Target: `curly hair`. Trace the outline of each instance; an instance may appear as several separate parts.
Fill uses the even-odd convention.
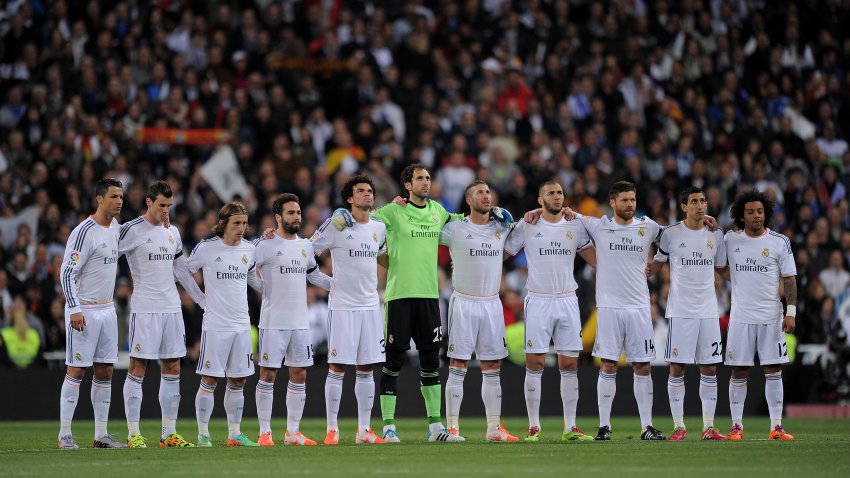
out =
[[[767,194],[753,189],[742,193],[737,196],[731,208],[731,215],[735,225],[740,229],[744,229],[744,211],[746,203],[755,202],[760,202],[764,209],[765,218],[764,227],[772,227],[774,212],[774,203],[770,199]]]
[[[353,206],[346,201],[350,198],[353,197],[355,185],[364,183],[369,185],[374,195],[375,187],[372,181],[368,176],[362,175],[357,175],[350,178],[343,186],[341,190],[341,197],[344,207],[351,210]]]

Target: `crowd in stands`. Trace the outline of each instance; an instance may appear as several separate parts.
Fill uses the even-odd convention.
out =
[[[502,205],[518,217],[537,206],[537,185],[553,177],[561,180],[574,210],[591,215],[608,214],[608,186],[619,179],[637,183],[639,212],[667,225],[679,218],[678,191],[689,185],[704,187],[712,214],[724,228],[732,227],[728,208],[736,194],[750,187],[767,191],[776,202],[775,229],[792,239],[798,271],[798,342],[823,344],[833,340],[838,324],[850,325],[850,209],[848,191],[850,184],[850,5],[847,1],[689,0],[394,0],[190,1],[0,0],[0,326],[46,352],[65,348],[64,298],[57,280],[68,232],[94,210],[94,181],[107,176],[122,180],[125,194],[121,223],[143,213],[148,182],[165,178],[176,193],[172,222],[181,229],[187,251],[208,235],[223,201],[200,175],[201,167],[227,143],[248,186],[238,198],[249,208],[254,236],[273,223],[270,204],[281,191],[299,194],[304,211],[303,236],[309,236],[340,204],[339,187],[358,170],[372,176],[379,205],[400,194],[399,172],[413,161],[427,165],[436,181],[431,195],[451,211],[463,210],[463,189],[475,178],[487,180]],[[138,140],[144,127],[226,130],[226,142],[195,146]],[[521,320],[525,266],[521,256],[507,263],[502,297],[508,321]],[[593,272],[578,266],[582,315],[593,311]],[[186,296],[184,311],[190,348],[198,342],[202,314]],[[120,317],[126,318],[132,282],[125,264],[114,293]],[[654,313],[662,324],[669,273],[651,281]],[[323,316],[323,293],[310,288],[317,325]],[[23,350],[4,359],[23,367],[30,365]],[[451,292],[448,255],[443,253],[445,295]],[[728,286],[719,281],[721,309],[728,313]]]

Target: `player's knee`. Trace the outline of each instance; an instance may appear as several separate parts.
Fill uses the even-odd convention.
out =
[[[383,366],[384,375],[392,375],[397,376],[403,366],[405,355],[405,351],[387,350],[386,353],[386,360]]]
[[[298,384],[302,384],[306,382],[307,371],[306,368],[294,367],[289,367],[289,380],[293,383]]]
[[[160,361],[161,373],[169,375],[180,375],[180,359],[165,359]]]
[[[436,349],[432,350],[420,351],[419,356],[420,370],[438,370],[440,365],[439,350]]]
[[[277,370],[272,368],[261,367],[260,369],[259,380],[266,382],[274,382],[276,378]],[[290,376],[292,372],[290,369]]]

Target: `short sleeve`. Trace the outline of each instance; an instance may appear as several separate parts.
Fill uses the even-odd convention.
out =
[[[332,246],[333,242],[333,234],[335,230],[331,223],[331,219],[328,219],[318,228],[310,238],[315,254],[316,255],[320,255]]]
[[[457,227],[458,221],[453,221],[446,224],[442,229],[440,239],[440,244],[446,245],[450,245],[453,237],[453,229]]]
[[[716,231],[714,236],[716,244],[715,267],[720,268],[726,267],[728,264],[728,260],[726,250],[726,244],[723,235],[720,231]]]
[[[670,228],[665,228],[661,230],[661,235],[659,239],[659,245],[658,250],[653,259],[653,261],[658,262],[668,262],[669,257],[670,243],[670,237],[671,233]]]
[[[796,276],[797,274],[792,248],[788,239],[784,236],[780,236],[781,240],[778,250],[780,274],[783,277],[787,277]]]

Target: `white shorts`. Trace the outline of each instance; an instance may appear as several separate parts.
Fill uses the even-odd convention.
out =
[[[204,330],[202,334],[199,360],[196,373],[203,376],[237,378],[247,377],[255,373],[252,350],[252,338],[250,329],[244,330]]]
[[[128,325],[128,341],[130,349],[129,355],[136,358],[147,359],[171,359],[184,357],[186,353],[184,320],[181,312],[174,313],[132,313]]]
[[[280,368],[282,363],[289,367],[298,367],[305,368],[313,365],[313,347],[310,329],[287,330],[259,328],[259,353],[260,357],[258,363],[261,367],[272,368]]]
[[[330,310],[328,314],[328,330],[329,334],[328,349],[328,363],[344,365],[369,365],[385,362],[384,343],[384,326],[382,308],[378,307],[370,310]]]
[[[649,308],[635,309],[599,308],[593,356],[613,361],[618,361],[624,348],[627,362],[652,362],[656,357],[653,339],[653,325]]]
[[[760,365],[773,365],[789,363],[785,334],[782,330],[781,320],[770,324],[748,324],[737,322],[730,322],[727,334],[726,353],[725,364],[731,366],[753,366],[755,353],[758,353]]]
[[[463,360],[471,360],[473,351],[479,360],[499,360],[508,356],[506,341],[503,308],[498,296],[483,298],[475,298],[455,293],[450,298],[448,314],[449,343],[447,355],[452,358]]]
[[[542,354],[548,352],[550,341],[554,342],[556,352],[561,355],[577,357],[582,349],[581,330],[581,324],[577,297],[574,293],[567,295],[548,295],[528,293],[524,303],[525,331],[525,352],[531,354]]]
[[[84,316],[86,325],[82,331],[77,331],[70,326],[70,314],[68,310],[65,311],[65,321],[67,329],[66,340],[66,365],[81,368],[90,367],[95,363],[116,364],[118,357],[118,343],[117,316],[113,303],[83,307],[82,312]]]
[[[664,356],[664,360],[670,363],[691,364],[697,363],[701,365],[722,363],[722,342],[719,323],[719,319],[675,318],[668,318],[668,334]]]

